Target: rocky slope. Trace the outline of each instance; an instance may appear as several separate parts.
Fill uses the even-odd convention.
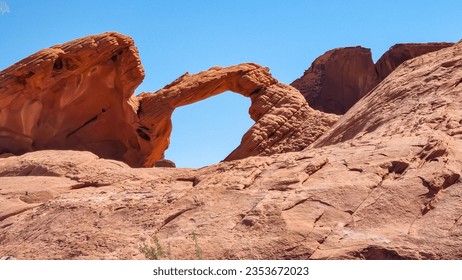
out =
[[[372,55],[370,49],[359,47],[350,47],[333,49],[318,57],[300,78],[296,79],[291,85],[298,89],[304,95],[310,106],[318,110],[325,112],[337,114],[344,114],[360,99],[397,68],[400,64],[409,59],[453,45],[452,43],[426,43],[424,44],[397,44],[392,47],[374,64],[372,60]]]
[[[151,167],[163,158],[164,151],[168,148],[171,129],[171,116],[175,108],[196,102],[228,90],[234,91],[252,99],[252,103],[249,112],[255,123],[244,136],[241,144],[226,160],[233,160],[255,155],[267,155],[290,151],[300,151],[313,142],[339,118],[311,109],[297,90],[279,82],[271,76],[268,69],[255,64],[242,64],[225,68],[215,67],[195,75],[186,74],[171,84],[153,94],[147,93],[134,97],[134,91],[145,76],[132,38],[116,33],[106,33],[79,39],[43,50],[0,72],[0,153],[22,154],[26,152],[49,149],[90,151],[101,157],[123,161],[133,167]]]
[[[21,259],[136,259],[144,257],[137,248],[152,234],[156,234],[162,245],[170,247],[172,258],[195,258],[192,232],[196,233],[205,258],[214,259],[462,259],[462,96],[462,42],[453,46],[406,61],[359,102],[320,138],[305,150],[269,156],[259,156],[221,163],[199,169],[144,168],[134,169],[118,161],[102,159],[89,152],[63,151],[40,151],[0,159],[0,256],[11,256]]]

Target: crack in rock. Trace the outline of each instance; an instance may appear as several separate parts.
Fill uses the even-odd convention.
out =
[[[196,208],[194,207],[189,207],[176,212],[175,213],[170,215],[165,219],[164,220],[162,224],[158,230],[159,231],[164,227],[175,219],[177,218],[186,212],[190,211]]]

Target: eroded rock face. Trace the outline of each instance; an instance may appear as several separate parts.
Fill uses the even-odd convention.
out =
[[[335,116],[313,110],[309,107],[301,94],[294,88],[280,83],[269,74],[269,69],[255,64],[248,63],[229,67],[214,67],[206,71],[193,75],[186,74],[164,88],[154,93],[144,93],[139,96],[140,107],[139,112],[140,121],[144,126],[143,131],[156,145],[149,156],[146,165],[150,164],[160,158],[169,145],[169,138],[172,128],[171,117],[175,108],[191,104],[226,91],[233,91],[251,99],[250,116],[256,123],[244,135],[240,145],[224,160],[234,160],[257,155],[269,155],[278,153],[303,150],[339,119]]]
[[[252,99],[252,105],[248,112],[256,123],[244,136],[241,144],[226,160],[231,160],[257,155],[267,155],[284,152],[301,150],[309,145],[336,121],[337,117],[314,111],[308,107],[300,93],[292,87],[279,83],[271,75],[268,69],[255,64],[243,64],[226,68],[216,67],[192,76],[186,75],[154,94],[145,93],[137,97],[132,94],[143,79],[144,75],[137,50],[131,38],[117,33],[106,33],[87,37],[43,50],[0,72],[0,153],[22,154],[30,151],[50,149],[65,149],[90,151],[101,157],[123,161],[133,167],[152,167],[158,161],[163,159],[164,151],[168,148],[171,129],[171,115],[175,108],[196,102],[228,90],[234,91]]]
[[[117,33],[105,33],[100,35],[86,37],[40,51],[0,72],[0,153],[9,153],[20,154],[31,151],[49,149],[70,149],[91,151],[103,157],[121,160],[133,166],[142,166],[143,149],[150,149],[150,145],[136,133],[137,121],[137,102],[133,95],[134,90],[144,78],[144,73],[139,59],[138,52],[131,38]]]
[[[134,169],[120,162],[101,159],[88,152],[62,151],[41,151],[0,159],[0,255],[24,259],[144,259],[137,246],[148,242],[149,235],[156,234],[161,244],[171,248],[171,257],[175,259],[195,259],[195,244],[190,235],[195,232],[205,259],[462,259],[462,94],[462,43],[451,47],[424,55],[406,62],[342,117],[336,125],[307,149],[302,151],[226,162],[198,169],[174,169],[170,168]]]
[[[325,112],[337,114],[345,114],[352,106],[405,61],[427,53],[439,50],[453,45],[453,43],[421,43],[419,44],[397,44],[390,48],[374,65],[371,53],[369,49],[361,47],[352,47],[333,49],[318,57],[299,79],[295,80],[291,85],[298,89],[305,97],[311,107]]]

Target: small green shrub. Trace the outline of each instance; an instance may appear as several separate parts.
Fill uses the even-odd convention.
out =
[[[202,250],[198,242],[197,234],[196,234],[194,230],[192,233],[192,238],[195,244],[195,255],[197,260],[202,260]]]
[[[148,245],[144,243],[138,247],[139,251],[144,254],[147,259],[152,260],[158,260],[165,257],[170,257],[170,246],[168,246],[168,250],[166,253],[160,243],[158,238],[156,234],[152,234],[151,238],[155,246],[149,245]]]
[[[144,244],[138,246],[138,250],[143,253],[146,258],[150,260],[172,259],[171,252],[170,244],[168,244],[167,252],[160,243],[160,242],[156,234],[152,234],[151,239],[152,239],[151,244],[142,243]],[[197,260],[202,260],[202,250],[198,242],[197,234],[193,230],[192,235],[192,239],[195,245],[195,256]]]

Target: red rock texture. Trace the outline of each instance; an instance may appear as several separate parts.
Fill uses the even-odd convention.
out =
[[[185,75],[154,94],[145,93],[137,97],[133,95],[135,88],[143,81],[144,74],[133,39],[117,33],[105,33],[100,35],[90,36],[43,50],[0,72],[0,153],[22,154],[30,151],[50,149],[90,151],[101,157],[123,161],[133,167],[150,167],[163,158],[164,152],[168,147],[171,128],[171,115],[175,108],[193,103],[228,90],[234,91],[252,99],[252,105],[249,112],[255,124],[244,136],[241,144],[226,160],[231,160],[254,156],[301,150],[309,145],[339,118],[315,111],[308,107],[301,94],[293,88],[278,82],[271,75],[268,69],[255,64],[243,64],[225,68],[215,67],[195,75]]]
[[[333,49],[318,57],[299,79],[295,80],[291,85],[298,89],[304,95],[310,106],[321,111],[336,114],[344,114],[360,99],[364,96],[380,82],[384,79],[401,64],[405,61],[427,53],[439,50],[453,45],[453,43],[423,43],[418,44],[397,44],[390,48],[374,65],[370,50],[362,47],[352,47]]]
[[[305,150],[268,156],[259,156],[221,163],[198,169],[174,169],[170,168],[134,169],[119,161],[102,159],[89,152],[65,151],[40,151],[0,159],[0,256],[11,256],[18,259],[141,259],[146,257],[137,249],[140,244],[149,243],[149,236],[155,233],[163,247],[170,248],[172,259],[195,259],[195,245],[191,235],[195,231],[204,259],[462,259],[462,81],[462,42],[453,46],[406,61],[340,119],[334,126]]]

